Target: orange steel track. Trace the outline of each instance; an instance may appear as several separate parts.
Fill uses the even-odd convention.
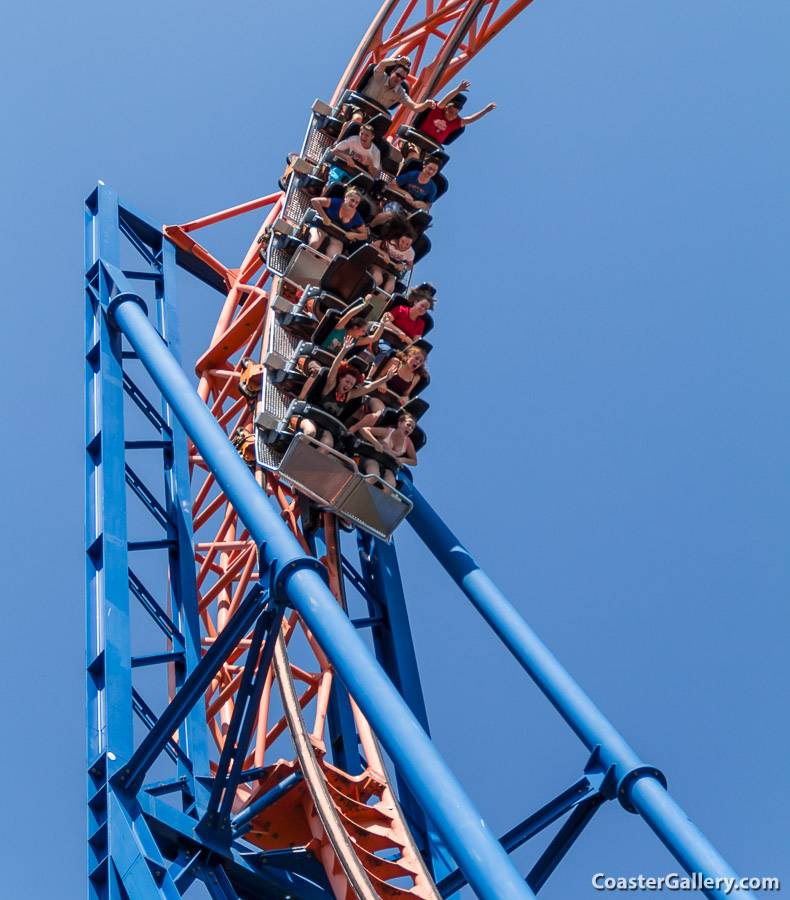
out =
[[[284,622],[273,665],[268,673],[250,746],[237,750],[245,755],[245,768],[266,767],[260,780],[242,785],[237,791],[233,812],[238,812],[299,767],[306,778],[255,819],[246,839],[266,850],[307,847],[321,860],[337,900],[416,897],[439,898],[401,815],[372,732],[352,700],[352,707],[367,770],[354,777],[327,763],[323,738],[334,671],[312,636],[293,612]],[[252,412],[238,392],[242,357],[258,357],[267,322],[268,302],[273,279],[258,254],[268,229],[281,214],[283,193],[277,192],[163,231],[175,245],[199,259],[222,278],[228,291],[208,347],[196,364],[200,395],[230,436],[238,427],[252,428]],[[348,65],[331,99],[334,104],[345,89],[354,85],[367,66],[395,54],[411,56],[410,95],[418,101],[435,95],[532,1],[501,3],[494,0],[387,0],[379,10]],[[198,453],[190,448],[199,609],[205,630],[204,647],[209,647],[258,577],[256,548]],[[215,258],[192,235],[205,227],[257,210],[264,214],[262,223],[239,267],[233,269]],[[223,748],[249,643],[249,636],[238,647],[206,693],[207,723],[219,754]],[[259,468],[255,478],[280,507],[283,519],[308,553],[310,549],[301,531],[299,499],[272,475]],[[336,521],[329,513],[323,514],[328,555],[323,558],[337,602],[343,602]],[[288,661],[288,648],[296,635],[313,653],[309,671]],[[288,731],[296,750],[296,759],[272,759],[274,743]],[[394,117],[392,132],[412,114],[407,109]],[[395,862],[378,855],[382,850],[398,857]]]

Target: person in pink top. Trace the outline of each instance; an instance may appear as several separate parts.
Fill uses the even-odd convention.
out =
[[[428,136],[439,144],[444,144],[451,135],[459,129],[477,121],[496,108],[496,103],[489,103],[481,110],[474,114],[462,117],[460,112],[467,99],[462,92],[468,90],[471,82],[464,80],[459,85],[438,101],[436,107],[428,113],[417,130]]]
[[[382,258],[382,262],[396,268],[400,277],[410,270],[414,266],[415,253],[412,244],[416,234],[404,216],[393,216],[381,230],[381,239],[373,242],[372,246],[378,250]],[[396,281],[396,276],[391,271],[387,271],[380,265],[372,265],[369,270],[377,286],[389,294],[393,291]]]
[[[396,428],[386,427],[364,427],[360,429],[360,435],[378,451],[390,454],[400,466],[404,465],[417,466],[417,460],[416,451],[410,437],[416,426],[416,419],[411,414],[404,412],[398,417]],[[372,459],[365,459],[363,463],[363,473],[380,476],[391,487],[396,488],[396,476],[389,468]]]

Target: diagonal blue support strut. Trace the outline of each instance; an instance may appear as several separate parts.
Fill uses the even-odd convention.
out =
[[[624,808],[641,815],[673,855],[689,874],[700,873],[707,877],[738,880],[738,876],[667,791],[664,776],[653,766],[646,765],[535,633],[415,487],[408,480],[401,491],[414,503],[407,519],[418,535],[587,748],[597,754],[603,770],[614,767],[617,783],[617,796]],[[704,889],[705,895],[713,900],[726,900],[723,889]],[[742,891],[740,897],[753,897],[752,892]]]
[[[108,310],[183,425],[254,540],[261,546],[261,557],[269,567],[274,597],[285,595],[305,621],[436,828],[481,900],[528,900],[534,896],[422,728],[363,642],[316,570],[317,561],[304,556],[301,546],[286,528],[249,471],[148,320],[139,298],[127,293],[115,297]],[[121,288],[125,287],[123,274],[111,265],[104,268]]]

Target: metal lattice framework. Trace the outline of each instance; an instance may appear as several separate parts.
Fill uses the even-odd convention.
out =
[[[688,870],[720,875],[734,874],[666,793],[662,773],[643,763],[554,659],[412,486],[405,489],[414,506],[408,520],[582,740],[590,757],[568,787],[496,842],[431,744],[394,546],[359,531],[352,556],[334,515],[304,505],[297,493],[260,466],[252,474],[227,440],[239,429],[252,429],[253,411],[238,389],[244,357],[260,356],[282,284],[261,253],[275,223],[289,215],[289,193],[281,191],[183,225],[162,228],[100,185],[86,203],[86,407],[89,761],[90,897],[177,898],[199,883],[212,898],[436,898],[450,896],[467,882],[484,898],[534,896],[605,800],[614,799],[644,817]],[[393,2],[383,4],[337,86],[332,103],[372,64],[397,53],[412,56],[411,95],[418,100],[434,95],[531,2]],[[207,350],[197,362],[198,394],[180,371],[176,279],[179,268],[226,297]],[[220,262],[192,236],[207,226],[257,210],[264,219],[238,269]],[[506,855],[565,815],[565,822],[523,879]],[[358,629],[369,629],[378,665],[358,637]],[[392,778],[384,766],[382,746],[395,765]]]

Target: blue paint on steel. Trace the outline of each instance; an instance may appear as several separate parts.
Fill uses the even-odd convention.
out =
[[[294,786],[304,779],[301,771],[297,771],[287,776],[274,787],[258,798],[241,813],[233,817],[231,823],[234,837],[244,834],[252,828],[249,824],[254,817],[285,795]]]
[[[185,647],[185,641],[184,637],[164,610],[150,593],[137,575],[129,568],[129,585],[130,589],[138,601],[169,640],[174,641],[181,647]]]
[[[305,621],[437,829],[478,896],[490,900],[534,897],[405,703],[370,654],[316,570],[316,561],[303,555],[300,545],[286,528],[250,472],[192,387],[138,304],[130,299],[111,304],[110,312],[191,437],[227,497],[261,549],[261,558],[269,566],[270,582],[276,597],[286,595]]]
[[[382,627],[373,627],[372,632],[376,657],[390,677],[411,710],[426,732],[430,734],[426,709],[413,642],[401,577],[394,545],[358,532],[358,544],[362,573],[368,586],[368,591],[377,602],[369,602],[369,611],[372,619],[378,618]],[[382,609],[386,610],[386,616],[379,615]]]
[[[549,825],[598,790],[586,776],[578,781],[540,809],[502,836],[500,843],[509,854],[539,833]],[[436,887],[442,897],[446,898],[463,887],[467,882],[460,870],[456,870],[437,883]]]
[[[86,202],[85,310],[86,458],[86,625],[88,804],[88,860],[89,898],[119,900],[125,895],[116,869],[127,845],[127,828],[122,816],[116,815],[113,794],[106,780],[127,760],[133,749],[132,690],[130,657],[128,567],[124,465],[122,351],[118,333],[108,326],[103,306],[109,299],[110,284],[98,266],[99,253],[114,261],[121,255],[117,233],[118,199],[112,192],[99,188]]]
[[[123,398],[120,335],[109,327],[100,304],[108,301],[111,283],[91,263],[92,279],[101,303],[95,302],[91,293],[86,294],[86,479],[88,488],[86,526],[86,580],[88,591],[88,631],[87,664],[89,673],[88,732],[88,758],[91,763],[111,747],[113,756],[106,763],[110,774],[132,753],[131,684],[129,625],[129,598],[126,578],[108,578],[107,573],[126,572],[128,568],[123,430]],[[119,257],[119,247],[111,227],[118,214],[117,196],[107,191],[100,191],[96,198],[96,216],[100,223],[99,244],[110,259]]]
[[[368,609],[371,614],[371,631],[376,657],[426,732],[430,735],[428,721],[400,572],[394,542],[388,543],[359,532],[357,538],[361,572],[367,586]],[[425,850],[424,855],[435,880],[443,878],[453,867],[447,863],[442,842],[413,796],[399,770],[396,770],[399,801],[406,815],[419,846]]]
[[[257,584],[249,593],[208,650],[189,675],[179,691],[160,716],[157,722],[142,741],[116,777],[117,784],[131,791],[140,787],[145,773],[165,746],[173,733],[201,698],[219,669],[262,612],[267,601],[267,596]]]
[[[311,878],[292,869],[287,871],[275,866],[266,866],[266,859],[272,854],[242,855],[236,847],[217,849],[218,856],[223,862],[223,867],[234,885],[246,896],[264,897],[268,900],[332,900],[331,890],[322,887]],[[144,793],[139,798],[140,806],[158,843],[171,848],[182,848],[192,856],[199,853],[202,858],[209,854],[201,853],[205,846],[195,833],[195,820],[161,800]],[[263,859],[263,864],[259,866],[254,863],[257,855]],[[317,877],[324,878],[322,868]]]
[[[281,600],[271,613],[259,618],[254,630],[241,682],[236,695],[233,714],[227,731],[206,814],[198,827],[199,832],[206,830],[213,831],[216,837],[229,843],[232,837],[231,826],[231,810],[243,770],[245,749],[249,744],[256,721],[263,689],[274,653],[275,644],[280,630],[285,605]],[[265,636],[266,641],[259,659],[259,649]]]
[[[330,692],[326,723],[328,738],[327,744],[333,764],[350,775],[355,776],[363,773],[364,763],[360,751],[356,724],[348,693],[344,685],[337,679],[333,679]],[[330,555],[325,528],[321,528],[307,538],[311,554],[320,559]],[[348,613],[348,607],[344,578],[338,578],[339,599],[344,610]],[[341,558],[339,529],[335,525],[332,537]]]
[[[328,710],[327,722],[329,737],[329,747],[334,765],[352,776],[360,775],[363,770],[363,762],[360,752],[358,735],[349,696],[345,686],[333,679]]]
[[[641,815],[689,873],[701,872],[710,877],[737,878],[735,872],[689,819],[667,792],[665,778],[656,767],[646,765],[538,637],[413,485],[407,480],[402,490],[414,505],[407,519],[418,535],[589,750],[596,750],[602,769],[613,767],[617,780],[617,796],[624,808]],[[722,892],[708,891],[705,896],[722,900]]]
[[[597,793],[583,801],[576,807],[527,876],[527,882],[535,893],[539,891],[559,864],[604,801],[603,797]]]

